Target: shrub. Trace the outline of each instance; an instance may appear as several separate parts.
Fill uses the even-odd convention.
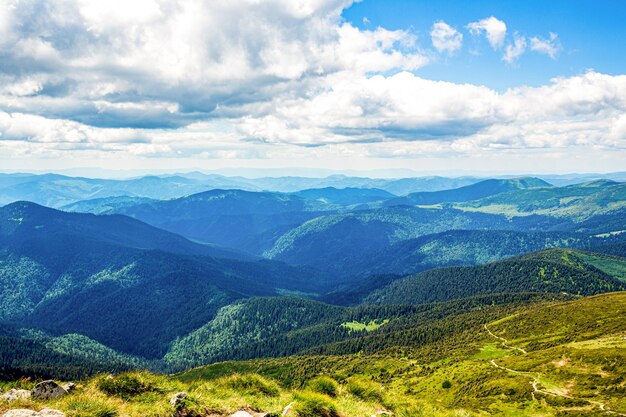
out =
[[[347,388],[350,393],[359,398],[368,401],[382,401],[382,391],[380,387],[374,382],[358,377],[354,377],[349,379]]]
[[[326,396],[318,393],[305,391],[305,392],[298,393],[293,409],[298,417],[339,417],[336,406],[332,400]]]
[[[236,391],[254,395],[262,394],[267,396],[274,397],[278,396],[280,394],[280,390],[278,386],[275,382],[268,380],[259,375],[253,374],[238,374],[228,377],[225,382],[225,385]]]
[[[334,397],[337,395],[339,386],[337,382],[331,378],[323,376],[312,379],[312,380],[308,382],[307,387],[312,391]]]
[[[448,380],[444,380],[442,384],[442,388],[447,389],[451,388],[452,387],[452,383]]]
[[[141,377],[135,374],[125,373],[115,377],[109,376],[99,381],[98,388],[106,394],[119,397],[123,399],[128,400],[136,396],[147,392],[156,391],[155,387],[149,383],[145,382]]]

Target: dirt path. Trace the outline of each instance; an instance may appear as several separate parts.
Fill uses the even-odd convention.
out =
[[[515,374],[526,376],[532,379],[531,383],[532,389],[531,395],[534,401],[536,398],[536,394],[539,394],[586,402],[591,405],[597,407],[605,413],[626,417],[626,414],[614,411],[607,408],[605,404],[597,401],[581,398],[574,397],[563,394],[543,390],[539,388],[540,381],[538,376],[530,372],[511,369],[497,364],[493,358],[489,363],[496,368],[502,370]],[[508,340],[502,337],[495,335],[485,323],[484,328],[490,336],[500,341],[504,348],[518,352],[522,354],[527,354],[527,350],[510,345]]]
[[[498,336],[491,332],[491,330],[487,327],[486,323],[483,328],[493,337],[501,341],[502,342],[502,346],[509,349],[516,350],[522,353],[522,354],[526,354],[528,352],[527,351],[521,348],[515,347],[508,344],[508,340],[502,337]]]

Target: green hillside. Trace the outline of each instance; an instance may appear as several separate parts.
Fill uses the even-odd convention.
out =
[[[626,184],[605,180],[601,180],[588,183],[572,185],[563,187],[552,187],[525,189],[516,190],[488,197],[475,201],[453,204],[456,208],[468,211],[503,214],[511,217],[516,216],[541,215],[572,219],[579,222],[592,217],[617,211],[626,207]]]
[[[360,211],[320,216],[288,231],[276,240],[272,248],[264,252],[265,257],[294,264],[315,265],[341,275],[358,275],[351,266],[355,266],[355,260],[370,259],[390,249],[391,245],[423,236],[452,230],[469,229],[539,231],[548,230],[561,224],[562,220],[539,217],[508,219],[504,216],[481,213],[473,213],[452,209],[427,209],[411,207],[390,207],[381,209]]]
[[[353,258],[350,263],[345,263],[345,268],[354,271],[355,275],[391,274],[406,275],[440,266],[473,265],[488,263],[514,256],[549,248],[584,248],[590,250],[614,242],[618,242],[626,236],[617,236],[596,237],[578,233],[564,232],[529,232],[498,230],[452,230],[402,241],[392,245],[374,254]]]
[[[42,401],[22,400],[16,406],[38,410],[44,406],[65,411],[69,416],[112,415],[166,417],[174,412],[167,402],[174,392],[186,391],[188,400],[181,404],[178,413],[189,416],[227,416],[236,411],[269,412],[297,417],[330,416],[359,417],[385,412],[400,416],[470,417],[488,415],[529,417],[534,416],[575,417],[626,413],[626,393],[623,388],[626,359],[625,322],[626,293],[614,293],[574,300],[488,306],[451,315],[391,332],[363,335],[364,346],[379,345],[377,350],[363,350],[358,355],[302,355],[283,358],[220,363],[169,376],[158,376],[143,372],[110,377],[104,375],[81,381],[75,391],[57,400]],[[0,383],[0,388],[13,386],[30,387],[34,382],[22,381],[18,383]],[[0,412],[10,407],[8,403],[0,401]]]
[[[76,333],[86,336],[118,351],[150,358],[160,358],[175,338],[184,336],[211,320],[220,308],[242,298],[256,296],[278,295],[284,292],[316,292],[328,284],[323,277],[311,271],[265,260],[252,262],[196,255],[206,247],[123,216],[100,216],[65,213],[28,203],[16,203],[0,209],[0,321],[11,321],[23,327],[39,328],[57,335]],[[189,255],[179,254],[187,248]]]
[[[461,298],[488,292],[523,292],[532,291],[556,293],[561,292],[579,295],[589,295],[604,292],[626,290],[626,282],[620,280],[623,269],[626,265],[626,259],[563,249],[552,249],[479,266],[439,268],[427,271],[395,281],[384,288],[374,292],[364,300],[369,303],[401,304],[406,303],[426,303]],[[610,275],[616,271],[620,273],[616,276]]]

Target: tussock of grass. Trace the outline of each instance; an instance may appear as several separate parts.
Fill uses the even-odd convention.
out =
[[[308,389],[312,391],[333,397],[337,396],[339,389],[339,385],[334,379],[327,377],[323,376],[312,379],[307,385]]]
[[[116,408],[112,406],[96,400],[80,399],[69,403],[67,408],[73,417],[117,417],[119,414]]]
[[[298,417],[339,417],[335,403],[327,396],[318,393],[307,391],[298,393],[296,397],[297,401],[294,406],[294,411]]]
[[[353,377],[348,380],[347,390],[353,395],[363,400],[368,401],[373,401],[382,402],[383,398],[382,390],[379,384],[365,379],[360,377]]]
[[[255,374],[236,374],[225,379],[220,383],[236,391],[248,394],[261,394],[272,397],[277,397],[280,393],[279,386],[274,382]]]
[[[129,400],[142,394],[158,391],[157,387],[144,379],[141,375],[134,373],[124,373],[114,377],[110,375],[102,378],[98,383],[98,388],[106,394],[119,397],[125,400]]]

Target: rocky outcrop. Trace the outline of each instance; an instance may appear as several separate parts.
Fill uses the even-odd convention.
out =
[[[64,413],[58,410],[45,408],[38,412],[32,410],[24,409],[16,409],[7,411],[0,417],[65,417]]]
[[[12,389],[0,396],[0,399],[7,401],[14,401],[22,399],[27,399],[31,397],[31,392],[27,390],[19,389]]]
[[[69,392],[64,388],[52,380],[48,380],[40,383],[36,385],[31,394],[33,399],[38,400],[47,400],[60,398]]]

